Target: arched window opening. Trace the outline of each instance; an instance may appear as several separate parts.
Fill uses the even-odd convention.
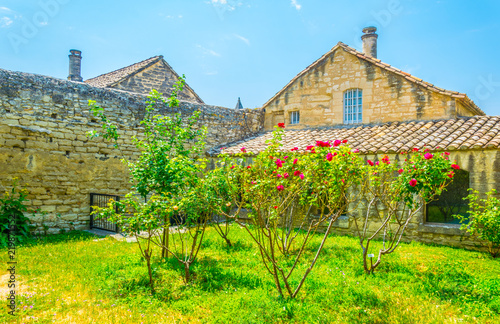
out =
[[[468,201],[463,199],[468,196],[469,182],[469,172],[462,170],[456,170],[453,180],[442,194],[426,205],[426,222],[436,223],[459,224],[459,220],[452,215],[459,215],[468,216]]]

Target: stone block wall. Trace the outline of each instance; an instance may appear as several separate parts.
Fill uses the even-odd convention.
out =
[[[0,70],[0,193],[10,188],[13,178],[18,178],[21,185],[27,185],[29,209],[39,208],[47,214],[43,217],[40,213],[32,218],[39,231],[46,225],[51,233],[64,229],[84,229],[89,227],[90,193],[124,195],[130,187],[127,168],[120,162],[123,153],[101,139],[90,139],[85,136],[88,131],[99,130],[101,126],[88,111],[88,100],[95,100],[105,110],[105,114],[118,125],[121,136],[119,142],[125,158],[134,159],[140,154],[131,141],[131,136],[141,134],[139,123],[144,113],[146,96],[118,90],[95,88],[84,83],[62,80],[44,76]],[[207,148],[244,138],[262,130],[264,117],[262,109],[249,109],[237,110],[182,101],[180,107],[160,109],[159,113],[168,115],[177,112],[189,117],[194,111],[201,111],[199,126],[208,126]]]

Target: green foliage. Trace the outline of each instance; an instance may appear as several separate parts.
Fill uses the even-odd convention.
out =
[[[361,158],[347,145],[338,139],[332,143],[319,141],[317,147],[310,147],[306,153],[300,152],[295,148],[283,149],[281,142],[284,135],[284,125],[276,126],[266,149],[252,158],[252,163],[245,166],[244,161],[248,153],[245,148],[241,148],[242,152],[233,156],[222,154],[220,167],[212,172],[219,175],[220,179],[212,182],[218,201],[217,213],[238,221],[241,211],[246,210],[255,227],[240,223],[250,234],[257,244],[258,254],[268,272],[274,279],[279,294],[295,298],[316,262],[333,224],[345,210],[347,205],[354,198],[347,195],[348,188],[360,182]],[[317,232],[321,225],[327,227],[320,246],[311,246],[310,236]],[[315,250],[313,254],[305,253],[310,249]]]
[[[9,232],[11,231],[15,239],[15,243],[18,244],[28,239],[30,234],[30,220],[23,214],[28,211],[24,203],[27,199],[27,191],[24,189],[19,190],[17,178],[13,182],[11,192],[6,191],[0,201],[0,246],[5,247],[8,245]],[[15,227],[9,225],[14,218]]]
[[[490,254],[494,257],[500,256],[500,199],[496,197],[497,193],[495,189],[494,189],[486,193],[486,199],[479,199],[479,192],[475,190],[470,190],[473,192],[463,200],[469,200],[469,216],[459,215],[453,215],[458,218],[462,224],[461,229],[465,230],[471,234],[483,240]]]
[[[183,75],[175,85],[170,97],[167,101],[156,90],[152,90],[148,98],[144,116],[140,123],[145,132],[133,137],[133,143],[141,153],[137,160],[121,159],[129,167],[133,189],[125,198],[118,201],[110,201],[106,208],[95,208],[94,213],[117,224],[128,234],[147,239],[144,244],[137,240],[140,250],[147,263],[151,287],[154,292],[152,268],[152,244],[163,247],[162,256],[166,257],[169,252],[186,267],[185,278],[189,281],[189,266],[196,257],[210,213],[205,202],[207,195],[199,187],[205,183],[201,176],[205,167],[205,160],[201,158],[205,143],[206,127],[198,127],[197,121],[201,112],[197,111],[187,118],[183,118],[179,112],[170,116],[159,114],[163,109],[177,107],[179,103],[177,96],[185,84]],[[100,108],[90,100],[89,105],[93,114],[101,118],[103,131],[98,133],[89,133],[89,137],[98,136],[115,141],[115,147],[120,148],[118,142],[119,134],[117,126],[111,123]],[[175,215],[187,224],[180,224],[186,229],[180,235],[180,245],[169,246],[169,228]],[[163,229],[163,237],[159,234]]]

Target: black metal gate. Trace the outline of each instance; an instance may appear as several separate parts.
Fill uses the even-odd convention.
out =
[[[90,207],[91,211],[90,220],[90,229],[94,228],[106,230],[116,232],[119,230],[117,225],[111,222],[106,219],[101,218],[97,218],[92,214],[93,206],[103,207],[107,207],[109,200],[112,199],[116,201],[120,201],[120,196],[114,195],[102,194],[90,193]]]

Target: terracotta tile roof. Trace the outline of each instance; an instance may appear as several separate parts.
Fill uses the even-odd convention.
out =
[[[129,77],[130,76],[139,72],[153,64],[163,59],[163,56],[155,56],[137,63],[131,65],[108,73],[104,74],[98,76],[84,81],[84,82],[96,87],[105,88],[117,83]]]
[[[341,42],[338,42],[330,51],[326,53],[298,74],[283,88],[264,104],[263,107],[265,107],[282,93],[298,79],[319,64],[333,53],[339,48],[359,58],[369,62],[383,69],[401,76],[410,81],[427,89],[441,94],[450,96],[459,100],[476,115],[486,115],[466,94],[455,91],[445,90],[423,80],[383,62],[381,60],[368,56]]]
[[[455,150],[478,149],[500,149],[500,116],[477,116],[475,117],[464,117],[455,119],[427,121],[393,122],[375,125],[347,125],[322,128],[298,130],[286,130],[283,140],[283,150],[288,151],[294,147],[298,147],[300,151],[304,151],[308,145],[315,145],[317,140],[328,141],[347,139],[351,147],[359,149],[362,154],[379,153],[393,153],[411,150],[413,148],[420,148],[426,147],[432,150],[439,148],[451,151]],[[267,132],[236,142],[217,147],[208,152],[212,156],[219,154],[221,147],[228,147],[224,151],[230,153],[239,153],[241,147],[245,147],[248,152],[257,153],[268,147],[265,141],[271,138],[271,132]]]

